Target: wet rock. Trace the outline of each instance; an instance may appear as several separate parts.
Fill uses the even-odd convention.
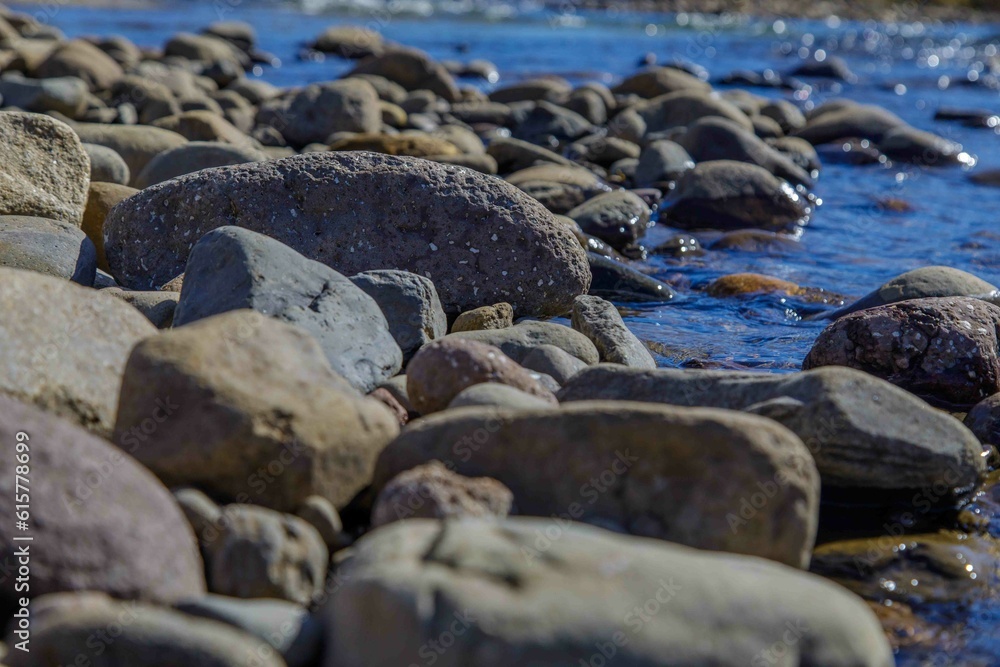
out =
[[[558,394],[560,401],[620,400],[756,411],[780,422],[799,435],[814,456],[824,485],[832,487],[887,489],[912,489],[942,485],[947,489],[971,486],[984,469],[980,445],[968,430],[949,415],[934,410],[915,396],[871,375],[847,368],[829,367],[788,375],[699,370],[641,370],[615,366],[601,366],[581,371]]]
[[[768,140],[768,144],[789,158],[794,163],[811,174],[820,172],[822,166],[819,156],[815,148],[810,143],[799,137],[786,136],[775,139]]]
[[[210,231],[194,245],[186,267],[183,287],[174,317],[174,326],[179,327],[221,313],[247,308],[299,327],[313,336],[321,346],[332,368],[360,391],[369,392],[383,380],[396,374],[402,365],[402,355],[379,304],[362,289],[326,265],[307,259],[278,241],[239,227],[226,226]]]
[[[443,667],[482,667],[494,661],[503,664],[599,664],[607,653],[620,665],[665,664],[734,665],[766,662],[777,651],[795,653],[795,662],[843,667],[890,667],[894,659],[876,618],[863,602],[825,579],[761,560],[724,554],[706,553],[671,544],[631,538],[566,521],[513,518],[498,524],[483,521],[433,522],[427,520],[400,522],[365,537],[344,572],[346,582],[322,612],[328,639],[335,648],[327,657],[323,667],[419,662],[418,653],[441,629],[430,618],[456,622],[453,647],[441,654]],[[400,630],[389,639],[362,620],[385,612],[400,620]],[[691,641],[694,627],[716,641]],[[483,641],[489,641],[489,656],[482,654]],[[433,600],[430,610],[417,602]],[[782,642],[783,633],[795,646]]]
[[[855,368],[884,379],[942,407],[967,408],[1000,391],[1000,358],[998,352],[1000,333],[1000,308],[981,300],[963,297],[942,297],[911,300],[864,310],[838,319],[820,334],[803,363],[805,369],[834,365]]]
[[[569,211],[567,215],[579,224],[580,228],[587,234],[595,236],[607,242],[613,247],[619,250],[636,241],[644,235],[649,222],[651,212],[649,206],[637,195],[625,189],[598,195]]]
[[[50,593],[80,590],[102,591],[121,598],[167,602],[204,592],[205,583],[195,540],[172,496],[144,467],[106,442],[65,421],[7,397],[0,397],[0,409],[4,415],[0,431],[12,454],[0,463],[2,496],[0,507],[15,517],[15,452],[30,451],[31,481],[31,533],[35,539],[30,545],[31,573],[30,588],[16,587],[15,577],[7,577],[0,585],[0,604],[5,615],[13,612],[19,597],[35,598]],[[24,543],[12,540],[8,531],[0,542],[0,561],[16,571],[17,551]],[[32,603],[32,616],[37,621],[38,608]]]
[[[165,667],[181,664],[191,667],[239,667],[248,663],[265,667],[279,667],[285,664],[266,642],[224,623],[190,616],[166,607],[120,602],[98,593],[87,592],[48,596],[33,606],[32,652],[9,657],[11,667],[54,667],[71,663],[82,655],[95,667],[112,667],[124,659],[152,667]]]
[[[222,510],[216,533],[209,538],[204,531],[200,536],[205,557],[209,591],[214,593],[241,598],[276,598],[306,605],[321,591],[325,580],[329,555],[318,531],[301,518],[252,505],[227,505]]]
[[[311,259],[318,260],[347,275],[388,266],[427,276],[433,280],[447,314],[507,300],[520,315],[558,314],[569,309],[573,297],[586,290],[590,280],[582,249],[572,233],[558,225],[543,208],[500,180],[466,170],[418,160],[363,153],[311,153],[281,160],[207,170],[152,186],[116,208],[107,219],[106,232],[109,263],[119,281],[132,288],[155,287],[182,272],[192,240],[217,227],[234,223],[276,238]],[[161,224],[149,229],[150,216],[163,216]],[[137,239],[143,240],[141,253],[134,248]]]
[[[561,385],[567,381],[574,375],[588,366],[588,364],[557,346],[547,344],[542,344],[530,350],[521,361],[523,368],[548,375]]]
[[[34,73],[38,78],[45,79],[56,77],[72,76],[84,80],[92,92],[109,89],[124,73],[120,65],[100,49],[89,42],[79,39],[65,42],[52,51],[44,61],[34,69]]]
[[[469,331],[450,334],[444,339],[459,338],[473,340],[500,348],[509,357],[519,363],[535,348],[541,345],[553,345],[560,348],[589,365],[598,363],[599,353],[591,341],[585,336],[569,327],[551,322],[535,321],[523,321],[513,326],[500,329]]]
[[[449,336],[422,347],[407,366],[407,394],[415,410],[423,415],[444,410],[459,393],[468,387],[476,384],[493,382],[508,385],[554,404],[555,400],[550,391],[542,386],[533,376],[496,347],[474,340],[465,339],[455,336]]]
[[[33,271],[68,280],[87,286],[92,286],[97,266],[97,255],[93,244],[79,228],[68,223],[36,217],[0,215],[0,266]]]
[[[732,122],[722,118],[710,117],[699,120],[688,127],[686,132],[678,138],[677,142],[697,163],[715,160],[730,160],[754,164],[795,185],[812,186],[812,180],[806,172],[787,157],[769,146],[761,139]]]
[[[320,495],[342,508],[368,483],[378,451],[399,432],[396,420],[382,404],[359,396],[344,379],[333,373],[318,343],[302,330],[250,311],[236,311],[166,332],[142,342],[133,351],[125,370],[115,441],[128,444],[128,437],[139,440],[134,454],[170,486],[193,485],[226,500],[257,504],[281,511],[295,511],[308,496]],[[165,395],[178,405],[175,416],[147,432],[142,425]]]
[[[549,163],[566,166],[575,166],[572,161],[554,152],[547,149],[516,138],[498,138],[491,141],[486,151],[497,161],[498,173],[510,173],[520,171],[539,164]]]
[[[376,55],[362,60],[346,77],[352,77],[363,74],[381,76],[400,85],[408,91],[421,90],[428,90],[449,102],[460,101],[460,94],[454,80],[444,67],[420,50],[409,48],[394,48],[381,55]]]
[[[1000,394],[996,394],[984,399],[971,408],[967,414],[964,423],[979,439],[981,443],[1000,448]]]
[[[374,486],[380,490],[397,473],[434,459],[451,463],[460,475],[493,477],[510,487],[520,514],[540,516],[563,516],[575,502],[573,519],[698,547],[758,555],[801,567],[808,562],[817,523],[819,479],[809,453],[794,434],[772,421],[740,413],[611,402],[585,402],[563,407],[558,410],[509,411],[493,408],[463,408],[414,421],[380,456]],[[734,530],[741,501],[759,492],[761,480],[772,482],[770,502]],[[524,466],[525,459],[541,463],[535,466]]]
[[[258,123],[274,125],[292,145],[301,146],[315,142],[323,142],[331,135],[337,132],[375,133],[381,129],[381,113],[375,88],[367,81],[356,78],[308,85],[287,98],[266,103],[258,114]]]
[[[327,28],[313,41],[312,48],[318,51],[335,55],[342,58],[351,59],[358,59],[383,53],[385,49],[384,41],[381,35],[373,30],[359,26],[343,25],[335,25]]]
[[[615,300],[632,301],[668,301],[674,298],[675,292],[668,284],[643,273],[618,260],[607,258],[593,252],[588,252],[587,256],[593,276],[589,294]]]
[[[446,140],[421,134],[406,134],[394,135],[374,133],[353,135],[330,143],[330,151],[369,151],[392,155],[428,158],[434,156],[459,156],[459,149]]]
[[[77,119],[83,115],[88,105],[88,87],[86,82],[75,76],[33,79],[5,76],[0,82],[0,97],[5,107],[16,107],[25,111],[36,112],[57,111],[72,119]]]
[[[138,312],[118,300],[59,278],[10,268],[0,268],[0,310],[6,314],[0,321],[0,369],[0,393],[13,397],[79,424],[103,437],[109,435],[114,422],[121,376],[129,350],[139,341],[156,333],[156,329]]]
[[[613,93],[619,95],[635,95],[647,99],[681,91],[690,91],[707,92],[711,90],[711,86],[707,83],[682,70],[671,67],[652,67],[627,78],[612,89]]]
[[[173,178],[207,168],[240,164],[265,160],[267,156],[256,148],[212,141],[192,141],[177,147],[166,150],[152,158],[135,180],[136,187],[142,189]]]
[[[863,138],[878,143],[894,128],[905,126],[905,122],[894,114],[878,106],[849,103],[841,105],[824,105],[808,117],[806,126],[796,132],[795,135],[815,145],[825,144],[849,138]]]
[[[735,250],[749,252],[776,252],[801,249],[801,243],[791,236],[760,230],[737,230],[731,232],[727,232],[711,243],[708,249],[715,250]]]
[[[509,303],[502,302],[489,306],[485,306],[461,313],[455,321],[451,328],[451,333],[492,329],[502,329],[513,325],[513,309]]]
[[[464,518],[468,517],[502,519],[510,513],[513,497],[511,491],[500,482],[486,477],[470,478],[455,474],[438,461],[431,461],[400,474],[389,481],[379,494],[372,513],[372,528],[404,519],[422,518],[429,519]]]
[[[961,164],[962,145],[931,133],[918,130],[909,126],[901,126],[889,130],[878,143],[879,149],[891,159],[904,162],[914,163],[925,166],[944,166]]]
[[[782,131],[786,133],[805,127],[806,121],[805,117],[797,106],[786,100],[782,99],[770,100],[760,108],[760,114],[777,122]]]
[[[734,105],[715,94],[696,91],[681,91],[653,98],[636,109],[645,122],[647,134],[666,130],[677,127],[686,127],[704,117],[719,117],[731,120],[748,131],[753,132],[753,126],[747,115]]]
[[[715,297],[729,297],[757,293],[781,293],[789,295],[799,295],[805,291],[795,283],[770,276],[753,273],[739,273],[720,277],[709,284],[706,290],[709,295]]]
[[[761,167],[741,162],[721,160],[700,163],[681,179],[674,194],[671,206],[663,214],[667,224],[683,229],[713,229],[728,230],[749,228],[786,229],[793,226],[807,216],[808,210],[801,197],[786,184]]]
[[[384,314],[391,334],[402,351],[404,364],[424,345],[447,334],[447,319],[433,283],[428,278],[404,271],[388,270],[377,270],[360,273],[350,278],[351,282],[374,300]]]
[[[36,216],[80,225],[86,200],[90,168],[89,159],[80,142],[68,125],[44,115],[10,111],[0,114],[0,215]]]
[[[461,391],[448,405],[448,410],[470,406],[494,406],[517,410],[546,409],[557,407],[546,400],[507,385],[492,383],[483,383],[471,386]],[[558,391],[558,385],[550,385],[545,377],[539,374],[538,381],[552,391]]]
[[[199,598],[186,600],[176,605],[177,609],[187,615],[226,624],[265,642],[279,652],[287,667],[306,667],[314,664],[319,659],[322,648],[322,627],[302,606],[287,601],[271,599],[248,600],[216,595],[207,595]]]
[[[651,252],[658,255],[668,256],[678,259],[700,257],[705,255],[705,251],[702,247],[700,241],[694,236],[681,234],[676,236],[661,244],[655,247]]]
[[[651,143],[643,149],[636,167],[633,179],[636,185],[642,187],[654,187],[659,184],[677,180],[682,177],[684,173],[694,168],[695,164],[693,158],[678,144],[669,140],[659,140]]]
[[[837,56],[828,55],[822,59],[813,58],[803,62],[793,69],[791,75],[812,78],[825,78],[853,84],[859,78],[852,72],[844,59]]]
[[[109,148],[95,144],[82,144],[90,160],[90,182],[104,182],[122,185],[127,185],[130,179],[130,174],[128,166],[117,152]]]
[[[78,123],[72,127],[83,142],[101,145],[116,151],[126,162],[133,179],[139,175],[150,160],[160,153],[187,143],[187,139],[175,132],[147,125],[108,125],[93,123]]]
[[[841,309],[824,316],[836,319],[860,310],[908,300],[934,297],[965,296],[992,299],[1000,298],[1000,289],[970,273],[946,266],[929,266],[906,272],[892,279],[855,302]]]
[[[104,223],[110,210],[121,201],[137,193],[137,189],[127,186],[114,183],[98,182],[91,182],[89,190],[86,207],[84,211],[81,228],[95,247],[97,264],[98,268],[105,271],[109,270],[104,249]]]
[[[626,327],[617,309],[613,304],[599,297],[581,294],[574,302],[572,317],[572,327],[587,336],[597,347],[602,361],[640,368],[655,368],[656,364],[652,356],[641,341]]]

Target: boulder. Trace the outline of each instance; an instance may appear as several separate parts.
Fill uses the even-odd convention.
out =
[[[172,324],[177,328],[221,313],[242,309],[249,309],[299,327],[313,336],[320,345],[333,369],[362,392],[371,391],[383,380],[396,374],[402,366],[402,356],[378,303],[344,276],[323,264],[307,259],[279,241],[243,228],[228,226],[210,231],[194,245],[187,263],[182,289]]]
[[[337,510],[329,500],[320,496],[308,496],[296,512],[296,516],[304,520],[316,529],[331,553],[343,547],[350,538],[344,532],[342,521]]]
[[[119,300],[60,278],[9,268],[0,268],[0,331],[0,392],[72,421],[101,436],[109,436],[114,424],[121,378],[129,352],[136,343],[156,333],[156,329],[135,309]]]
[[[130,179],[130,174],[128,166],[117,152],[107,147],[95,144],[82,144],[90,160],[90,183],[104,182],[123,185],[127,185]]]
[[[373,510],[371,523],[373,528],[404,519],[422,518],[427,519],[466,518],[470,517],[502,519],[510,513],[513,497],[511,491],[500,482],[486,477],[474,478],[463,477],[451,471],[438,461],[433,461],[404,472],[389,481],[379,494]]]
[[[138,442],[133,453],[170,486],[192,485],[228,501],[257,504],[281,511],[294,511],[308,496],[321,495],[341,508],[369,483],[378,452],[398,433],[398,424],[389,410],[376,401],[360,397],[345,380],[332,371],[318,343],[300,329],[250,311],[237,311],[210,318],[145,340],[134,348],[125,370],[115,438],[116,443]],[[178,405],[176,418],[146,430],[147,419],[164,395]]]
[[[963,163],[962,145],[939,136],[904,125],[890,129],[878,144],[879,150],[893,160],[915,164],[926,167],[955,165]]]
[[[152,158],[135,180],[136,187],[142,189],[173,178],[207,168],[240,164],[265,160],[268,156],[256,148],[213,141],[192,141],[177,147],[166,150]]]
[[[560,348],[589,365],[599,363],[599,353],[593,343],[584,335],[564,325],[552,322],[532,321],[523,321],[514,326],[498,329],[491,329],[453,333],[443,339],[459,338],[472,340],[498,347],[510,358],[519,363],[533,350],[542,345],[552,345]]]
[[[687,127],[699,119],[707,117],[721,117],[732,121],[749,132],[753,132],[753,125],[748,116],[732,103],[721,98],[715,93],[691,90],[683,90],[654,98],[636,107],[636,111],[644,122],[646,134],[664,131],[677,127]]]
[[[277,128],[290,143],[297,146],[303,146],[315,142],[325,142],[333,133],[342,132],[375,133],[381,129],[381,114],[378,95],[372,84],[358,77],[322,83],[311,84],[282,99],[273,100],[263,105],[258,113],[257,120],[259,124],[269,124]]]
[[[87,286],[93,285],[97,264],[97,257],[94,245],[79,227],[63,222],[36,217],[0,215],[0,266],[33,271],[68,280]]]
[[[515,518],[500,522],[414,520],[394,523],[363,538],[343,572],[344,582],[322,612],[328,644],[322,667],[419,664],[432,656],[440,667],[485,667],[489,665],[680,665],[821,664],[827,667],[891,667],[894,657],[875,615],[861,599],[825,579],[760,559],[701,551],[658,541],[627,537],[567,521]],[[388,635],[371,618],[395,618],[396,630]]]
[[[673,141],[663,139],[651,142],[642,151],[635,169],[634,178],[635,184],[640,187],[651,187],[660,184],[680,179],[686,172],[694,168],[695,164],[693,159],[683,147]]]
[[[106,230],[108,260],[118,281],[131,288],[156,287],[182,272],[192,240],[217,227],[234,224],[272,236],[305,255],[348,275],[379,268],[398,268],[432,278],[447,314],[507,300],[522,315],[558,314],[568,310],[574,296],[587,290],[589,275],[582,250],[575,237],[538,204],[498,179],[465,170],[425,161],[365,153],[309,153],[280,160],[206,170],[151,187],[111,211]],[[151,229],[150,218],[161,221]]]
[[[396,47],[381,55],[376,55],[363,59],[346,77],[351,77],[363,74],[381,76],[400,85],[408,91],[427,90],[449,102],[458,102],[461,96],[453,78],[442,65],[436,62],[427,54],[417,49],[401,47]]]
[[[18,586],[15,576],[6,576],[0,586],[0,606],[5,617],[15,610],[19,598],[81,590],[100,591],[122,599],[168,602],[205,592],[205,580],[195,538],[173,497],[149,471],[107,442],[55,416],[0,395],[0,435],[9,448],[9,455],[0,460],[0,506],[11,518],[12,526],[0,539],[0,561],[13,572],[17,570],[18,548],[27,545],[30,551],[30,586]],[[19,476],[17,495],[30,492],[29,535],[34,538],[29,542],[18,541],[13,522],[15,515],[15,471]],[[169,401],[150,418],[169,418]],[[19,469],[21,464],[30,466],[30,476]],[[33,619],[38,611],[32,603]]]
[[[376,270],[363,272],[351,277],[350,281],[374,300],[384,315],[390,332],[403,354],[403,364],[407,363],[420,348],[448,333],[447,319],[433,282],[425,277],[404,271],[390,270]]]
[[[599,352],[601,361],[648,369],[656,368],[656,363],[646,347],[625,325],[616,307],[611,303],[597,296],[581,295],[575,299],[572,315],[572,327],[587,336],[595,345]]]
[[[619,190],[597,195],[569,211],[566,215],[575,221],[585,233],[605,241],[613,247],[620,250],[635,242],[644,235],[649,223],[651,212],[649,206],[636,194],[627,190]]]
[[[865,371],[903,388],[937,406],[954,410],[963,410],[1000,391],[1000,308],[981,300],[967,297],[938,297],[909,300],[859,311],[836,320],[821,333],[803,362],[804,370],[824,366],[845,366]]]
[[[500,137],[491,141],[486,152],[496,160],[498,167],[498,173],[511,173],[540,164],[549,163],[566,166],[574,166],[572,161],[554,152],[547,149],[516,138]]]
[[[83,215],[90,175],[89,158],[80,141],[69,126],[51,117],[38,114],[9,111],[0,114],[0,215],[36,216],[66,222],[78,226]]]
[[[820,145],[850,138],[860,138],[869,140],[879,144],[890,130],[906,125],[904,121],[894,114],[878,106],[852,103],[832,104],[828,103],[815,110],[807,119],[807,124],[793,135],[809,141],[812,145]]]
[[[414,409],[424,415],[446,409],[455,397],[467,387],[482,383],[496,383],[508,385],[538,397],[552,404],[556,402],[551,392],[539,383],[537,379],[502,352],[499,348],[480,342],[447,335],[444,339],[425,345],[413,358],[407,366],[407,395]]]
[[[808,564],[818,520],[819,476],[810,454],[795,434],[771,420],[729,411],[670,407],[626,402],[582,402],[552,410],[513,411],[480,406],[451,410],[415,421],[380,455],[373,486],[380,491],[396,474],[435,459],[461,475],[494,477],[512,490],[519,514],[571,519],[605,526],[623,532],[668,540],[702,548],[763,556],[802,568]],[[757,509],[755,493],[766,497],[764,506]]]
[[[560,401],[625,400],[754,411],[778,421],[799,435],[813,454],[824,485],[832,487],[886,489],[912,489],[944,484],[946,488],[970,487],[984,470],[980,446],[973,435],[950,415],[938,412],[911,394],[873,376],[848,368],[827,367],[788,375],[702,370],[634,369],[617,366],[599,366],[577,373],[558,394]]]

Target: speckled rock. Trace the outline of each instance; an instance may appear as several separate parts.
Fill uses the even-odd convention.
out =
[[[39,114],[9,111],[0,114],[0,215],[36,216],[79,225],[83,216],[90,176],[89,158],[80,141],[69,126],[53,118]]]
[[[149,288],[163,283],[183,271],[192,240],[219,226],[235,224],[272,236],[305,255],[348,275],[375,268],[399,268],[433,279],[446,312],[453,313],[501,301],[509,301],[520,315],[558,314],[568,310],[575,296],[586,291],[590,277],[582,248],[570,231],[557,224],[542,207],[499,180],[467,170],[424,161],[366,153],[329,153],[309,154],[268,162],[206,170],[148,188],[113,210],[105,227],[109,263],[120,283],[131,288]]]
[[[156,329],[134,308],[114,298],[58,278],[12,268],[0,268],[0,331],[0,394],[6,394],[77,423],[102,436],[109,436],[114,423],[121,378],[129,352],[137,342],[156,333]]]
[[[35,598],[50,593],[79,590],[103,591],[121,598],[168,602],[205,591],[203,570],[194,537],[171,494],[138,462],[104,441],[63,420],[12,399],[0,396],[0,436],[9,444],[10,456],[0,463],[1,510],[15,517],[15,451],[30,452],[31,514],[31,587],[15,589],[15,577],[6,577],[0,585],[0,607],[5,614],[12,613],[19,596]],[[16,570],[18,548],[26,543],[12,540],[9,531],[0,540],[0,563]]]
[[[407,394],[415,410],[421,414],[428,414],[446,409],[456,395],[471,385],[493,382],[512,386],[554,404],[555,400],[551,392],[545,388],[528,372],[497,348],[477,341],[449,336],[423,347],[407,366]]]
[[[502,302],[500,303],[481,307],[461,313],[455,321],[451,328],[452,333],[493,329],[502,329],[513,325],[513,309],[509,303]]]
[[[192,249],[173,323],[176,328],[224,312],[247,308],[299,327],[313,336],[321,346],[332,368],[362,392],[371,391],[383,380],[396,374],[402,366],[402,354],[376,301],[344,276],[325,265],[308,259],[276,240],[240,227],[227,226],[213,230],[201,238]]]
[[[68,223],[36,217],[0,215],[0,266],[29,270],[69,280],[87,286],[93,285],[97,264],[97,257],[94,245],[79,227]]]
[[[967,408],[1000,391],[1000,308],[981,300],[963,297],[939,297],[904,301],[860,311],[838,319],[820,334],[803,363],[805,369],[831,365],[852,367],[882,378],[915,394],[934,404],[955,409]]]
[[[380,456],[373,487],[380,491],[397,473],[436,459],[465,476],[489,476],[511,488],[519,514],[551,517],[571,513],[572,520],[594,523],[638,535],[661,538],[697,547],[763,556],[799,567],[808,564],[818,520],[819,477],[808,450],[792,432],[769,419],[727,411],[692,409],[624,402],[585,402],[550,410],[515,411],[493,408],[464,408],[422,418],[409,426]],[[738,526],[741,501],[762,490],[761,482],[770,482],[767,504]]]
[[[372,528],[404,519],[422,518],[429,519],[462,518],[504,518],[510,513],[513,497],[511,491],[500,482],[486,477],[468,478],[452,472],[439,461],[433,461],[404,472],[389,481],[379,494],[372,512]]]
[[[134,454],[170,486],[195,486],[226,500],[257,504],[281,511],[295,511],[308,496],[321,495],[341,508],[368,484],[379,450],[398,433],[398,423],[386,407],[360,395],[332,371],[319,345],[305,331],[250,311],[235,311],[166,332],[140,343],[131,353],[122,384],[122,395],[114,442],[139,441]],[[168,420],[147,433],[142,425],[165,395],[177,403],[177,419]]]
[[[574,302],[571,322],[574,329],[584,334],[594,343],[600,354],[601,361],[621,364],[639,368],[656,368],[656,363],[646,347],[625,325],[616,307],[611,303],[597,296],[581,295]]]

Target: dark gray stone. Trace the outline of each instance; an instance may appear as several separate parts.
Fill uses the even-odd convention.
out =
[[[351,282],[375,300],[385,317],[391,334],[402,351],[404,364],[424,345],[448,333],[447,319],[433,283],[430,279],[406,271],[388,270],[375,270],[360,273],[350,278]]]
[[[694,160],[683,147],[671,140],[661,139],[651,143],[644,148],[635,169],[633,180],[638,187],[648,187],[671,181],[676,181],[695,166]]]
[[[108,182],[123,185],[127,185],[130,181],[131,176],[129,168],[122,157],[113,149],[96,144],[84,143],[83,146],[90,159],[90,182]]]
[[[97,265],[96,248],[87,236],[76,226],[68,223],[36,217],[0,215],[0,266],[29,270],[69,280],[87,286],[93,286]]]
[[[267,155],[253,147],[247,146],[238,146],[230,143],[193,141],[177,147],[163,151],[151,159],[135,179],[135,187],[142,189],[173,178],[207,168],[240,164],[259,161],[267,159]]]
[[[593,277],[589,294],[616,300],[629,301],[668,301],[674,298],[675,292],[668,284],[645,274],[620,261],[602,256],[594,252],[587,253]]]
[[[620,364],[633,367],[651,369],[656,367],[655,361],[647,348],[625,325],[616,307],[611,303],[599,297],[590,295],[580,295],[574,302],[572,317],[572,327],[587,336],[595,345],[599,352],[602,361]]]

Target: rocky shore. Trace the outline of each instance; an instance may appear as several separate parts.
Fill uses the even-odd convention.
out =
[[[11,575],[0,578],[6,665],[298,667],[561,665],[803,665],[887,667],[901,648],[946,651],[960,665],[973,638],[935,605],[954,602],[967,611],[992,594],[1000,568],[997,491],[1000,430],[1000,289],[956,267],[931,266],[901,274],[855,302],[754,272],[723,276],[705,288],[720,300],[774,292],[808,297],[829,321],[796,373],[772,374],[720,369],[658,368],[656,350],[629,330],[611,299],[666,303],[685,299],[685,288],[655,279],[636,260],[651,252],[678,256],[701,252],[695,233],[717,231],[713,244],[730,249],[780,245],[799,233],[820,204],[811,191],[823,172],[817,146],[854,141],[881,160],[939,170],[968,160],[960,145],[912,127],[885,109],[837,99],[810,110],[738,89],[715,90],[693,70],[651,65],[609,86],[545,76],[481,92],[458,76],[491,76],[490,62],[445,63],[362,28],[336,25],[318,34],[310,49],[356,62],[345,78],[282,90],[246,73],[269,60],[248,24],[224,21],[149,48],[116,36],[73,40],[23,14],[0,11],[0,444],[0,515],[8,520],[29,503],[30,588]],[[0,537],[0,563],[17,572],[22,545],[8,528]],[[845,78],[851,73],[834,59],[805,66],[799,76]],[[643,242],[653,223],[676,229],[677,237],[652,249]],[[30,502],[19,500],[18,477],[31,473]]]

